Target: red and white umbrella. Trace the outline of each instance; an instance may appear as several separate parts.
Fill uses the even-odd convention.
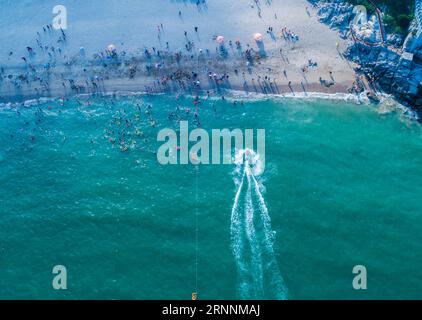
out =
[[[260,33],[255,33],[254,35],[254,39],[256,42],[260,42],[263,41],[263,35]]]
[[[222,36],[217,36],[216,41],[218,42],[216,43],[223,44],[225,40],[226,39]]]

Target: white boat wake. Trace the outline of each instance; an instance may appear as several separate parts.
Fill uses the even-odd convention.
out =
[[[238,151],[235,157],[236,168],[234,174],[235,182],[238,187],[233,204],[231,216],[231,232],[232,250],[236,262],[238,274],[238,294],[241,299],[277,299],[282,300],[287,299],[287,290],[276,260],[273,245],[275,234],[272,230],[268,209],[261,191],[262,187],[257,177],[262,173],[263,167],[258,154],[249,149]]]

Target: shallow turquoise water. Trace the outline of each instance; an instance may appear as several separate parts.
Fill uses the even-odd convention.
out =
[[[160,166],[152,152],[157,149],[156,133],[160,127],[175,127],[175,122],[166,117],[178,105],[192,107],[192,98],[157,97],[99,98],[88,103],[72,100],[63,104],[53,102],[31,107],[17,111],[4,109],[0,113],[0,298],[105,299],[156,299],[165,298],[188,299],[196,289],[200,299],[239,298],[236,264],[231,250],[230,217],[237,186],[233,182],[233,165],[200,166],[197,175],[193,166]],[[394,113],[381,115],[372,107],[330,101],[260,100],[236,105],[221,101],[202,101],[200,109],[203,128],[266,128],[266,170],[260,178],[262,192],[276,236],[274,246],[275,258],[291,299],[359,299],[376,298],[397,299],[422,298],[422,131],[419,125],[404,123]],[[352,267],[359,264],[366,265],[368,272],[368,291],[357,291],[352,288]],[[66,266],[68,273],[68,291],[52,290],[52,267],[59,264]],[[122,152],[109,140],[117,137],[126,131],[125,142],[137,141],[129,152]],[[158,125],[153,129],[146,119],[146,104],[152,104],[152,114]],[[198,221],[198,277],[195,271],[196,217]],[[144,133],[134,134],[134,127],[125,128],[125,118]],[[268,290],[259,298],[274,298]],[[181,112],[183,118],[193,121],[193,116]],[[120,118],[120,125],[113,118]]]

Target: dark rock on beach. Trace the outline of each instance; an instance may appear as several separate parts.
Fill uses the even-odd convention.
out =
[[[341,36],[346,37],[350,39],[349,45],[343,55],[348,59],[356,63],[360,66],[356,71],[364,73],[373,85],[385,92],[392,94],[401,102],[415,109],[421,116],[422,112],[422,27],[417,15],[409,30],[409,34],[406,39],[399,35],[392,34],[386,35],[385,44],[381,41],[377,42],[359,41],[351,36],[350,25],[355,16],[354,10],[354,6],[342,0],[324,1],[318,1],[314,0],[310,2],[318,8],[318,14],[320,21],[326,24],[331,28],[339,30]],[[416,0],[416,9],[421,7],[417,5],[422,0]]]

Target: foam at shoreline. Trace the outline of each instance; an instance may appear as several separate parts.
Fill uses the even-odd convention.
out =
[[[224,98],[230,101],[235,101],[241,99],[246,99],[249,101],[272,100],[278,101],[287,100],[292,100],[315,101],[322,100],[341,101],[358,105],[365,105],[370,107],[371,103],[364,92],[358,95],[346,93],[328,93],[316,92],[300,93],[278,94],[248,93],[235,90],[225,90]],[[417,120],[421,120],[415,111],[395,100],[393,96],[385,93],[381,93],[377,96],[381,99],[378,108],[381,113],[387,113],[393,111],[399,111],[406,118]],[[76,94],[66,99],[79,98],[115,97],[154,96],[164,95],[167,93],[151,93],[144,91],[115,91],[113,92],[105,92],[97,95],[87,94]],[[29,99],[22,102],[16,102],[0,103],[0,109],[10,108],[11,109],[21,107],[29,107],[40,104],[62,100],[64,98],[58,97],[43,97],[36,99]],[[221,99],[221,96],[211,96],[207,99],[216,101]],[[193,95],[185,94],[184,96],[195,98]]]

